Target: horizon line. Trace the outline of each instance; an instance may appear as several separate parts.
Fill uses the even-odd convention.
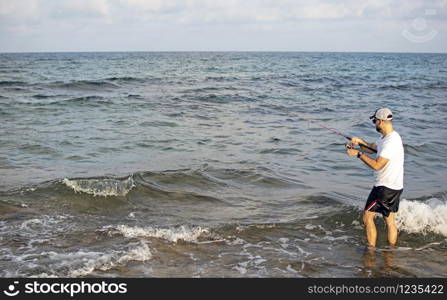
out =
[[[152,53],[158,53],[162,52],[171,53],[190,53],[194,52],[205,53],[229,53],[233,52],[248,53],[373,53],[396,54],[447,54],[447,52],[437,52],[415,51],[331,51],[313,50],[309,51],[299,50],[95,50],[79,51],[63,50],[59,51],[57,50],[55,51],[0,51],[0,54],[23,54],[56,53]]]

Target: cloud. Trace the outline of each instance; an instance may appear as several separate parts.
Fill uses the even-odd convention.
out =
[[[34,17],[38,11],[39,7],[39,2],[35,0],[18,0],[14,1],[0,1],[0,16],[5,17],[10,17],[20,19],[24,19],[30,17]]]
[[[429,2],[421,0],[365,0],[361,1],[355,0],[247,0],[243,1],[235,0],[189,0],[184,1],[174,0],[121,0],[120,4],[125,8],[134,9],[138,16],[152,14],[159,16],[168,15],[178,17],[184,20],[188,19],[193,23],[204,22],[204,23],[242,21],[249,22],[281,22],[291,20],[331,20],[392,18],[397,19],[405,19],[412,18],[423,13],[426,8],[434,8],[444,12],[447,7],[447,0],[434,0]],[[170,21],[176,22],[176,17]]]
[[[110,15],[110,8],[111,2],[107,0],[67,0],[59,1],[55,0],[57,1],[52,1],[51,6],[47,8],[48,16],[57,15],[58,12],[67,17],[101,17]]]
[[[136,19],[147,20],[148,18],[182,24],[212,23],[235,22],[266,22],[264,23],[307,20],[331,20],[392,18],[397,19],[415,18],[419,14],[423,14],[424,10],[430,8],[437,10],[446,17],[447,0],[434,0],[429,2],[421,0],[273,0],[124,0],[15,0],[13,1],[0,1],[0,16],[12,19],[26,21],[26,18],[40,17],[42,21],[63,16],[69,18],[107,17],[116,22],[127,15]]]
[[[167,13],[174,11],[178,11],[186,8],[192,4],[188,1],[183,1],[161,0],[153,0],[149,1],[145,0],[120,0],[120,4],[127,7],[137,9],[144,12]]]
[[[112,46],[114,40],[134,45],[138,44],[138,36],[150,37],[141,41],[139,47],[143,48],[149,44],[176,46],[181,42],[189,47],[188,40],[200,40],[200,45],[206,44],[199,38],[206,35],[209,45],[220,45],[219,35],[226,36],[229,43],[243,43],[251,35],[271,33],[273,40],[280,37],[287,39],[286,35],[291,34],[307,40],[307,45],[312,40],[332,39],[338,34],[337,40],[345,40],[345,35],[352,35],[351,40],[359,39],[368,34],[377,43],[382,36],[393,34],[398,34],[417,17],[424,17],[427,9],[432,9],[437,13],[426,17],[430,24],[436,24],[440,39],[446,27],[447,11],[447,0],[361,0],[179,0],[0,0],[0,43],[9,45],[30,43],[37,40],[42,44],[47,43],[60,45],[65,41],[66,45],[72,45],[68,38],[77,39],[77,44],[87,43],[98,45],[102,41]],[[328,36],[329,31],[333,36]],[[157,38],[157,43],[152,42]],[[239,47],[235,44],[233,48]]]

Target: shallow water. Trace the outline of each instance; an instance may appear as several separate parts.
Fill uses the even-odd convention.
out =
[[[325,53],[70,53],[0,54],[0,259],[0,276],[16,276],[203,277],[446,277],[447,211],[445,180],[446,142],[447,56],[439,54]],[[301,119],[296,113],[347,134],[374,141],[378,136],[368,118],[375,108],[389,106],[395,114],[395,126],[405,143],[405,188],[397,220],[400,230],[398,249],[388,249],[384,222],[378,218],[379,239],[377,252],[366,252],[361,216],[361,209],[373,183],[373,173],[356,159],[345,155],[342,138]]]

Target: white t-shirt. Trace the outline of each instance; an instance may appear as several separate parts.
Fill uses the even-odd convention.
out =
[[[377,154],[376,159],[380,156],[389,160],[385,166],[381,169],[375,172],[375,186],[385,186],[391,189],[398,190],[403,189],[404,158],[404,150],[402,140],[400,135],[396,131],[392,131],[392,132],[385,136],[378,139],[376,143],[377,147]]]

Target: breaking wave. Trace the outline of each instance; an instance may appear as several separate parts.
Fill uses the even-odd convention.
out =
[[[77,193],[85,193],[90,194],[96,196],[125,196],[135,185],[132,176],[131,176],[124,180],[110,178],[92,179],[70,179],[72,180],[66,178],[62,180],[62,183],[74,190]]]
[[[50,258],[54,265],[49,272],[41,273],[35,277],[82,277],[90,274],[97,270],[102,271],[106,271],[125,264],[131,261],[146,261],[152,258],[152,254],[146,243],[140,242],[138,246],[127,250],[117,251],[113,251],[110,253],[105,253],[93,251],[88,251],[80,250],[76,252],[68,253],[58,253],[53,251],[46,253],[42,253],[44,256]]]
[[[210,233],[209,229],[198,226],[188,226],[184,225],[177,227],[166,228],[142,227],[137,227],[139,226],[132,227],[125,225],[117,225],[116,230],[126,237],[148,237],[164,239],[175,243],[181,240],[187,242],[197,242],[199,237]]]
[[[447,202],[436,198],[431,198],[423,202],[417,201],[405,200],[401,201],[398,213],[396,217],[396,222],[399,229],[411,233],[419,233],[424,235],[431,233],[439,234],[447,237]]]

